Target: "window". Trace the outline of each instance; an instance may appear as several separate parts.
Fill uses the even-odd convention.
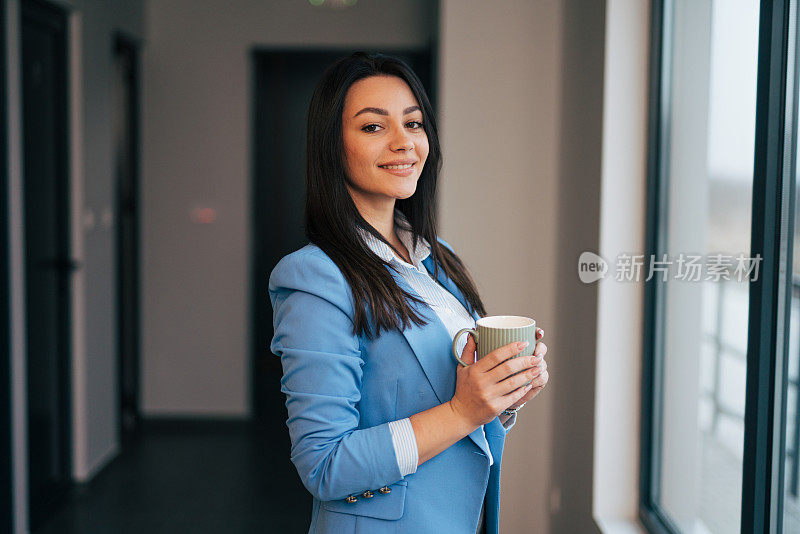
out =
[[[651,531],[701,533],[757,532],[800,532],[800,423],[800,243],[800,229],[794,224],[798,98],[795,0],[655,0],[652,11],[651,78],[647,246],[644,269],[646,276],[640,516]]]

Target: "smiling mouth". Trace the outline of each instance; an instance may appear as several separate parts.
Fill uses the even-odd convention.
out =
[[[391,170],[401,170],[408,169],[414,166],[415,162],[410,164],[396,165],[379,165],[380,168]]]

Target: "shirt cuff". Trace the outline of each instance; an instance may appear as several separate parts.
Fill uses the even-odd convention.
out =
[[[418,464],[418,450],[414,432],[409,418],[395,421],[388,422],[398,466],[402,476],[416,472]]]
[[[510,416],[506,421],[505,423],[502,423],[507,432],[513,427],[516,422],[517,417],[517,413],[516,412]]]

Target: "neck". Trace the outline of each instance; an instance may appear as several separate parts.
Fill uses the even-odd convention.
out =
[[[371,202],[356,193],[351,189],[351,196],[361,216],[383,236],[390,243],[398,242],[395,232],[394,219],[395,199],[392,198],[387,201],[379,202]]]
[[[348,186],[355,205],[363,218],[380,233],[397,255],[401,257],[407,262],[411,261],[410,254],[398,237],[395,231],[394,217],[395,201],[394,197],[388,200],[379,202],[372,202],[358,194]]]

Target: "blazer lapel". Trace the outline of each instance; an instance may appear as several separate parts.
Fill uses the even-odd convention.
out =
[[[427,305],[409,301],[409,305],[428,323],[422,327],[411,322],[402,332],[419,362],[439,401],[443,403],[451,399],[455,391],[455,381],[456,363],[450,354],[450,339],[446,328],[433,310]],[[401,275],[393,273],[398,284],[403,290],[421,299],[419,295]]]
[[[469,305],[465,298],[456,285],[451,279],[447,277],[442,269],[439,269],[438,275],[436,278],[438,282],[442,285],[461,302],[465,309],[470,310]],[[434,268],[434,264],[432,255],[430,255],[422,262],[433,278]],[[474,319],[478,319],[481,317],[474,311],[471,312]]]
[[[410,306],[428,322],[422,327],[412,323],[402,332],[419,362],[440,403],[451,400],[455,392],[457,363],[452,356],[452,340],[446,328],[437,315],[428,305],[409,302]],[[450,292],[469,310],[469,306],[455,284],[440,270],[437,279]],[[483,428],[479,427],[468,435],[487,456],[491,453]],[[399,286],[412,295],[421,298],[402,276],[390,269]],[[432,256],[428,256],[422,263],[433,277],[433,263]],[[480,317],[473,311],[472,315],[476,320]]]

